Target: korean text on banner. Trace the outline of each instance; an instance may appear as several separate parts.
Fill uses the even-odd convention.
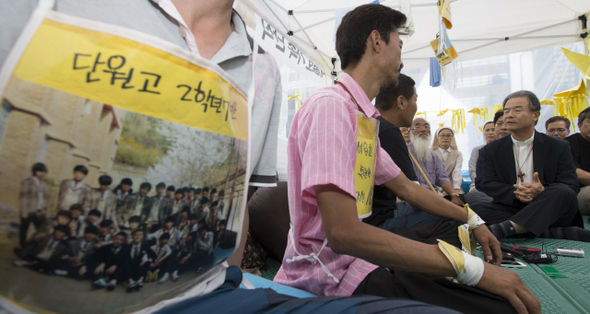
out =
[[[71,93],[142,114],[169,121],[244,140],[248,140],[247,100],[227,82],[215,72],[205,69],[155,48],[124,38],[104,33],[76,27],[45,19],[25,51],[14,73],[16,77]]]

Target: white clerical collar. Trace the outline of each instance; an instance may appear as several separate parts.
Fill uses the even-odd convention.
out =
[[[533,132],[532,136],[528,139],[524,141],[518,141],[515,139],[514,139],[513,135],[511,135],[511,139],[514,145],[521,146],[526,146],[530,145],[533,141],[534,140],[535,132]]]
[[[451,153],[450,145],[449,148],[445,149],[443,149],[443,148],[439,146],[438,148],[441,153],[448,152],[446,153]]]

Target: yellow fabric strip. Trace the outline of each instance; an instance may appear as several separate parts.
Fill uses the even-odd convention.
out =
[[[248,140],[248,111],[247,100],[229,83],[216,73],[160,50],[125,38],[57,22],[46,19],[30,42],[14,72],[14,76],[80,96],[156,118],[165,120],[244,140]]]
[[[461,251],[456,247],[442,240],[438,239],[438,246],[442,253],[445,255],[452,265],[456,273],[459,274],[463,271],[465,263],[465,259]]]

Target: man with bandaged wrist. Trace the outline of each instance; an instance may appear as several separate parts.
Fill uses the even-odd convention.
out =
[[[369,294],[390,297],[408,298],[468,313],[540,313],[539,301],[514,272],[498,267],[502,257],[498,240],[492,235],[480,218],[467,207],[460,207],[409,181],[378,143],[377,133],[379,113],[370,102],[381,89],[395,87],[402,67],[400,29],[407,19],[403,14],[385,6],[371,4],[358,7],[346,15],[337,31],[336,46],[344,72],[334,86],[320,90],[309,98],[294,118],[289,136],[289,207],[292,226],[283,263],[274,281],[307,290],[318,295],[346,295]],[[419,243],[364,223],[358,219],[370,214],[373,184],[384,184],[409,203],[434,215],[451,218],[466,224],[482,247],[487,263],[444,242],[434,245]],[[448,280],[447,276],[454,276],[460,283]]]

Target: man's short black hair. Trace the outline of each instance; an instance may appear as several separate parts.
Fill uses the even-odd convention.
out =
[[[211,207],[218,206],[218,201],[213,201],[210,206]]]
[[[120,185],[128,185],[132,186],[133,184],[132,180],[129,178],[123,178],[120,183]]]
[[[209,188],[207,187],[205,187],[201,190],[204,192],[209,192]]]
[[[179,189],[175,191],[175,195],[178,194],[183,194],[183,190],[181,189]]]
[[[225,193],[223,189],[218,192],[218,196],[225,196]]]
[[[191,209],[189,205],[184,205],[181,210],[181,212],[185,212],[190,213]]]
[[[148,182],[144,182],[140,184],[140,189],[147,188],[149,192],[150,189],[151,190],[152,185],[150,185],[152,184]]]
[[[400,95],[409,101],[415,94],[414,90],[415,82],[412,78],[404,74],[400,74],[398,81],[398,85],[394,88],[386,89],[381,89],[375,100],[375,107],[379,110],[387,110],[391,109]]]
[[[170,234],[168,233],[163,233],[159,238],[159,240],[170,239]]]
[[[106,220],[101,221],[100,225],[98,225],[102,228],[103,227],[112,227],[113,221],[109,219],[104,219]]]
[[[223,225],[226,226],[227,224],[226,220],[224,219],[223,219],[219,221],[219,225]]]
[[[578,125],[580,126],[583,124],[584,120],[590,118],[590,107],[589,107],[580,112],[578,118]]]
[[[33,165],[31,171],[32,171],[32,175],[35,176],[36,172],[43,172],[47,173],[48,172],[47,168],[44,163],[38,162],[34,164]]]
[[[389,7],[378,4],[367,4],[362,5],[347,13],[342,20],[336,34],[336,49],[341,61],[341,68],[345,69],[350,66],[355,66],[361,59],[365,52],[367,40],[373,30],[377,30],[386,44],[389,44],[390,33],[403,26],[407,20],[404,14]],[[398,69],[392,69],[393,72]]]
[[[500,118],[503,117],[504,114],[503,109],[498,110],[495,114],[493,120],[494,126]]]
[[[201,206],[203,204],[207,204],[209,202],[209,198],[205,197],[202,197],[200,201],[201,203],[200,202]]]
[[[104,186],[109,186],[111,185],[113,180],[111,179],[113,178],[108,175],[101,175],[98,180],[99,181],[99,185]]]
[[[89,174],[88,173],[88,168],[86,166],[82,165],[76,165],[73,170],[73,172],[81,172],[85,175]]]
[[[156,185],[156,189],[165,188],[166,188],[166,186],[164,182],[160,182]]]
[[[118,236],[122,236],[124,241],[127,239],[127,233],[126,233],[122,231],[118,232],[115,236],[115,237]]]
[[[202,189],[200,188],[196,188],[195,190],[195,194],[199,194],[202,193]]]
[[[194,213],[190,213],[188,216],[188,220],[198,220],[200,216],[198,214]]]
[[[548,125],[551,123],[561,121],[565,123],[566,125],[566,129],[570,129],[571,124],[570,120],[562,116],[555,116],[546,120],[545,124],[545,128],[548,129]]]
[[[214,187],[211,191],[211,194],[217,193],[217,189],[215,188]]]
[[[80,210],[78,211],[83,212],[82,204],[77,203],[70,205],[69,211],[76,210]]]
[[[54,227],[54,232],[57,231],[64,233],[65,235],[69,235],[70,234],[70,230],[68,226],[64,225],[58,225]]]
[[[165,223],[172,222],[173,222],[174,224],[175,220],[172,216],[168,216],[165,220]]]
[[[99,233],[99,228],[93,225],[88,225],[84,230],[84,234],[89,234],[87,233],[98,235]]]
[[[97,209],[93,209],[89,211],[88,216],[92,216],[101,217],[102,213]]]
[[[174,192],[176,190],[175,186],[171,185],[167,187],[166,191],[170,191]]]
[[[141,217],[137,215],[133,215],[135,216],[131,216],[128,221],[129,223],[136,222],[141,223]]]

